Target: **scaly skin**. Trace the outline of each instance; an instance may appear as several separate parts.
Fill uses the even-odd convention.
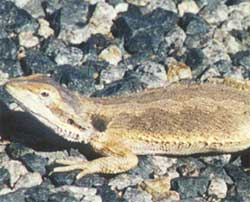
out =
[[[89,143],[95,150],[105,156],[91,161],[69,161],[65,160],[57,161],[65,166],[55,168],[54,172],[70,171],[77,169],[82,170],[77,177],[78,178],[90,173],[117,173],[126,171],[136,166],[138,162],[137,155],[154,154],[186,155],[199,153],[222,152],[237,152],[248,148],[250,144],[250,102],[249,83],[245,81],[237,81],[229,78],[220,83],[189,84],[174,84],[164,88],[148,90],[126,96],[103,98],[90,98],[81,96],[58,85],[52,79],[45,75],[38,74],[11,80],[6,85],[6,89],[24,108],[65,139],[71,141]]]

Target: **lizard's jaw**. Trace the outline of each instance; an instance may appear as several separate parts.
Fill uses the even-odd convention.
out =
[[[53,131],[61,137],[71,142],[83,142],[87,144],[89,141],[90,137],[93,133],[93,132],[90,128],[83,131],[72,129],[71,129],[67,127],[60,127],[60,125],[62,126],[65,124],[58,121],[58,123],[54,122],[53,123],[48,119],[29,110],[28,111],[42,123],[46,126],[53,130]]]

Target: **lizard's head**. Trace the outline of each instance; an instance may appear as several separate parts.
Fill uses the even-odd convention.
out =
[[[61,86],[45,75],[39,74],[11,80],[5,84],[5,88],[10,95],[15,99],[20,106],[33,115],[44,124],[50,128],[65,139],[76,142],[83,142],[87,143],[90,137],[94,133],[94,129],[92,125],[89,117],[86,111],[87,106],[82,106],[80,98],[75,94],[71,92],[67,89]]]

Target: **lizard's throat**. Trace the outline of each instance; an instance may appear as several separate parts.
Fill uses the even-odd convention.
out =
[[[53,122],[53,123],[48,119],[34,112],[30,111],[29,112],[35,117],[42,123],[46,126],[53,130],[54,132],[64,139],[71,142],[82,142],[87,144],[89,141],[91,134],[93,133],[91,129],[87,129],[83,131],[73,131],[59,126],[64,124],[60,123]]]

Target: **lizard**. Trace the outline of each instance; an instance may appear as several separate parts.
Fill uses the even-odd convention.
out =
[[[12,79],[6,83],[5,89],[22,107],[33,115],[44,124],[66,140],[90,145],[97,152],[103,156],[90,161],[56,160],[61,166],[54,168],[53,172],[64,172],[76,170],[81,170],[75,178],[79,179],[87,174],[98,173],[114,174],[128,171],[138,164],[138,155],[157,154],[164,155],[187,155],[207,153],[231,153],[245,150],[250,147],[250,86],[249,81],[238,81],[228,78],[216,83],[210,82],[187,84],[176,83],[163,88],[147,89],[143,91],[122,96],[100,97],[91,97],[83,96],[60,85],[47,75],[37,74]]]

